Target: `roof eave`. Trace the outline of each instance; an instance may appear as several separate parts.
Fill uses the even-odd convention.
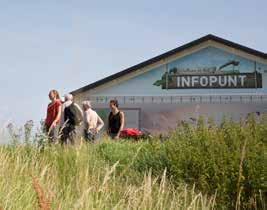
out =
[[[264,59],[267,59],[267,54],[239,44],[230,41],[213,35],[209,34],[205,36],[193,41],[174,49],[145,61],[114,74],[90,84],[78,89],[71,92],[74,95],[84,92],[97,87],[113,80],[135,71],[149,65],[159,61],[168,57],[184,50],[190,48],[206,41],[211,40],[225,45],[234,48],[238,49],[252,55],[260,57]]]

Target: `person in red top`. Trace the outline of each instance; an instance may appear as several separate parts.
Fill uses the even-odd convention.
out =
[[[54,142],[56,138],[56,127],[60,120],[61,114],[61,102],[58,91],[54,90],[51,90],[49,93],[49,98],[51,101],[52,102],[48,104],[47,110],[47,114],[45,122],[46,132],[48,133],[49,139],[52,142]]]

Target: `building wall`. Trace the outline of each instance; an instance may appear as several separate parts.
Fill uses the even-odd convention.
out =
[[[145,73],[131,79],[118,84],[106,89],[94,92],[94,95],[103,96],[117,95],[120,96],[135,96],[139,95],[143,96],[152,95],[165,95],[188,94],[222,94],[229,93],[227,94],[238,93],[253,93],[257,92],[262,93],[262,92],[267,93],[267,65],[262,63],[256,62],[240,56],[230,53],[218,48],[212,47],[207,47],[196,52],[186,56],[182,57],[163,65],[156,67]],[[216,88],[204,89],[200,88],[196,89],[164,89],[160,86],[155,86],[155,82],[159,81],[167,70],[169,71],[175,67],[181,70],[190,70],[192,71],[197,70],[210,69],[214,67],[218,69],[220,66],[232,60],[240,62],[238,66],[229,65],[222,70],[225,72],[237,71],[241,73],[251,73],[255,72],[255,67],[258,72],[261,73],[262,79],[262,88],[242,88],[214,89]]]
[[[92,100],[94,106],[103,118],[106,118],[109,112],[108,103],[109,99],[117,98],[126,116],[126,127],[138,127],[155,133],[162,132],[175,128],[177,124],[184,120],[194,123],[199,116],[211,117],[218,123],[224,115],[237,120],[242,117],[246,117],[248,113],[256,113],[260,115],[267,113],[267,67],[266,63],[253,59],[248,56],[241,56],[223,49],[212,46],[207,46],[188,54],[158,65],[148,70],[144,70],[136,76],[128,79],[113,81],[111,85],[107,85],[95,90],[82,93],[75,96],[75,100],[80,103],[84,100]],[[253,78],[246,82],[251,83],[249,88],[245,88],[240,84],[234,87],[222,88],[215,85],[210,87],[192,86],[183,88],[176,86],[170,88],[173,76],[177,77],[185,74],[191,76],[198,75],[208,75],[215,76],[220,74],[225,75],[237,75],[246,74],[255,75],[255,87]],[[230,61],[235,61],[230,65],[226,65]],[[260,74],[260,80],[257,79]],[[168,78],[167,81],[163,78]]]
[[[125,113],[126,121],[126,127],[133,127],[148,131],[154,133],[161,133],[175,128],[179,124],[183,121],[186,121],[190,123],[195,123],[199,116],[203,116],[207,119],[209,118],[213,119],[215,123],[219,123],[224,116],[230,118],[234,120],[238,120],[242,118],[246,118],[249,113],[254,113],[258,115],[262,115],[267,114],[267,97],[261,102],[248,102],[210,103],[199,103],[191,102],[179,104],[179,103],[172,104],[166,103],[128,104],[121,104],[120,109]],[[109,109],[108,105],[103,103],[99,104],[95,103],[94,107],[104,121],[107,121],[107,117],[109,113]]]

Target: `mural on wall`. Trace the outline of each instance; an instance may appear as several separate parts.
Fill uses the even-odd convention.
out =
[[[185,94],[234,93],[254,93],[257,89],[263,92],[267,92],[267,65],[240,56],[215,47],[206,47],[183,57],[178,58],[164,65],[158,66],[146,72],[135,77],[98,92],[97,91],[96,95],[110,96],[108,95],[127,96],[166,95]]]
[[[252,73],[241,73],[237,70],[234,70],[234,66],[239,66],[239,61],[232,60],[226,63],[219,67],[212,67],[200,69],[179,69],[175,67],[166,72],[162,75],[161,80],[157,80],[154,84],[156,86],[161,86],[162,89],[168,89],[191,88],[262,88],[262,75],[256,71]],[[223,68],[229,65],[233,65],[233,71],[224,71]]]
[[[223,118],[225,117],[232,120],[237,121],[241,119],[245,119],[248,115],[252,113],[260,116],[267,112],[266,108],[266,104],[246,104],[236,103],[234,104],[177,104],[173,105],[171,104],[160,107],[156,105],[151,105],[148,107],[142,107],[142,118],[141,120],[143,129],[152,133],[163,133],[175,129],[181,122],[185,121],[191,124],[196,124],[197,120],[200,116],[204,116],[206,120],[211,119],[216,123],[220,123]]]
[[[114,98],[118,99],[121,105],[120,108],[124,111],[126,118],[126,127],[134,127],[154,133],[162,133],[169,130],[175,129],[177,125],[183,121],[191,123],[196,123],[198,117],[202,115],[213,118],[216,122],[220,122],[223,116],[227,116],[239,121],[240,117],[246,117],[248,113],[255,113],[259,114],[267,113],[266,105],[267,101],[259,97],[262,93],[267,94],[267,64],[254,61],[215,47],[206,47],[183,57],[176,58],[166,64],[157,66],[142,73],[134,77],[130,77],[111,86],[96,91],[92,97],[97,97],[96,104],[101,104],[101,107],[105,107],[109,100]],[[108,108],[98,108],[97,112],[106,123],[110,111]],[[249,93],[254,95],[248,97]]]
[[[262,88],[262,75],[260,71],[260,67],[257,68],[257,63],[245,59],[237,56],[234,59],[234,56],[230,54],[226,54],[223,56],[218,57],[218,50],[214,48],[209,48],[209,57],[204,52],[202,57],[203,61],[199,62],[199,58],[194,60],[186,58],[187,64],[183,62],[177,62],[173,64],[171,68],[165,68],[169,69],[163,74],[161,78],[152,84],[156,86],[159,86],[163,89],[203,88]],[[206,64],[202,62],[206,60]]]

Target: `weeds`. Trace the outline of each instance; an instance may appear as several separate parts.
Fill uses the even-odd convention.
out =
[[[115,142],[103,139],[100,144],[85,144],[63,147],[59,145],[47,145],[45,136],[41,132],[32,139],[33,144],[22,144],[1,145],[0,150],[0,203],[3,209],[35,209],[36,205],[41,209],[194,209],[266,209],[267,181],[266,167],[267,159],[266,155],[267,147],[267,124],[265,119],[256,120],[252,115],[244,121],[236,122],[225,119],[223,123],[218,126],[210,118],[207,125],[202,118],[194,125],[184,122],[163,141],[159,138],[154,138],[133,143],[126,140]],[[32,178],[27,174],[33,174]]]
[[[46,196],[44,191],[40,185],[37,178],[33,176],[32,177],[32,182],[34,190],[36,193],[37,198],[38,202],[39,209],[42,210],[50,210],[50,207],[51,203],[47,197]]]

